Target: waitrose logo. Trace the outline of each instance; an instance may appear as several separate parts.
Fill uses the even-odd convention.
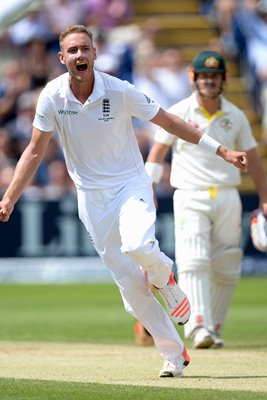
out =
[[[78,111],[67,110],[61,109],[59,110],[58,111],[59,115],[77,115],[78,113]]]

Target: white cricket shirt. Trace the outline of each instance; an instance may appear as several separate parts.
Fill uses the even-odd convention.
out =
[[[69,74],[65,73],[48,83],[39,96],[33,126],[42,131],[47,132],[57,131],[60,137],[68,171],[76,186],[82,189],[88,189],[107,188],[120,185],[129,179],[144,172],[144,165],[132,125],[132,116],[136,117],[142,120],[151,120],[157,113],[160,106],[129,83],[95,70],[95,82],[93,92],[84,104],[75,98],[69,86]]]
[[[221,187],[230,186],[236,186],[240,184],[241,180],[240,170],[231,164],[225,161],[219,156],[211,154],[198,146],[184,141],[170,134],[162,129],[159,129],[154,136],[155,141],[172,146],[172,162],[170,182],[173,187],[186,190],[204,189],[213,186]],[[257,147],[257,143],[253,135],[248,121],[245,115],[241,110],[221,96],[221,110],[211,117],[199,106],[196,97],[196,91],[191,96],[171,107],[168,111],[178,116],[196,127],[228,148],[244,151]]]

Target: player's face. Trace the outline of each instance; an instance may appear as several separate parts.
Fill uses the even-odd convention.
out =
[[[223,75],[220,73],[202,72],[198,74],[196,82],[197,89],[201,96],[209,98],[216,98],[222,91],[223,79]]]
[[[96,58],[96,50],[93,45],[92,41],[87,34],[83,33],[72,33],[65,37],[61,45],[61,52],[59,52],[59,58],[62,64],[65,64],[70,75],[72,79],[82,82],[86,82],[92,78],[94,62]]]

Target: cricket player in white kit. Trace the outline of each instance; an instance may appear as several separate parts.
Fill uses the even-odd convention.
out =
[[[151,181],[145,170],[132,125],[132,116],[145,120],[150,120],[175,135],[196,144],[209,154],[216,154],[229,162],[242,169],[246,168],[246,153],[231,150],[222,146],[179,118],[163,110],[154,102],[127,82],[94,70],[94,62],[96,55],[91,32],[81,25],[74,25],[67,28],[60,36],[60,47],[59,58],[61,63],[66,65],[68,72],[49,82],[40,95],[38,100],[31,141],[20,158],[13,178],[0,203],[0,220],[6,222],[25,187],[33,176],[44,156],[48,144],[54,130],[58,131],[61,141],[68,171],[77,188],[79,216],[85,226],[98,253],[103,261],[110,270],[115,281],[119,288],[126,310],[139,319],[151,334],[160,353],[165,361],[159,376],[164,377],[182,376],[183,368],[189,364],[189,357],[182,341],[170,318],[147,286],[142,269],[147,272],[149,282],[154,285],[162,296],[172,320],[176,323],[183,324],[190,318],[190,306],[186,296],[174,281],[169,281],[173,261],[160,251],[159,244],[155,237],[155,211]]]
[[[168,133],[161,128],[155,133],[154,143],[148,156],[146,167],[155,183],[160,181],[160,168],[170,147],[172,148],[172,157],[170,183],[176,190],[174,194],[175,248],[180,287],[186,292],[191,304],[191,318],[184,328],[186,337],[191,337],[195,348],[221,347],[224,343],[219,335],[224,322],[234,289],[240,277],[240,268],[242,253],[240,246],[241,226],[241,200],[236,188],[241,182],[240,171],[212,154],[209,155],[202,149]],[[267,192],[266,179],[263,166],[257,151],[257,144],[252,134],[250,126],[245,114],[221,95],[226,77],[226,66],[223,57],[215,51],[203,51],[194,60],[189,72],[192,83],[196,89],[191,96],[171,107],[168,111],[178,116],[227,147],[242,149],[248,153],[248,171],[252,176],[259,198],[259,206],[267,216]],[[153,164],[157,165],[157,174],[150,173]]]

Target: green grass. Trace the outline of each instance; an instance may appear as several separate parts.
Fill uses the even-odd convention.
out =
[[[0,340],[27,341],[85,342],[96,343],[113,343],[128,344],[133,342],[133,319],[124,310],[118,289],[114,284],[82,284],[80,285],[0,285],[0,311],[1,319]],[[267,345],[266,329],[267,323],[267,304],[266,300],[267,278],[243,278],[237,287],[223,333],[230,346],[237,346],[246,347],[248,343],[251,347]],[[178,331],[182,336],[182,328]]]
[[[242,278],[235,292],[233,299],[225,325],[223,334],[228,343],[229,346],[237,348],[249,346],[250,348],[265,347],[267,346],[267,277],[255,278],[257,277],[247,278]]]
[[[0,285],[0,311],[2,322],[0,332],[0,340],[29,341],[82,342],[113,343],[130,343],[132,339],[132,334],[133,319],[124,311],[122,302],[117,287],[112,284],[92,285]]]
[[[220,392],[212,390],[205,390],[189,389],[166,388],[137,386],[131,386],[102,384],[67,383],[50,381],[22,380],[7,379],[0,381],[0,393],[2,392],[1,400],[12,400],[16,399],[23,400],[82,400],[86,399],[97,400],[158,400],[232,400],[237,400],[266,400],[266,393],[254,393],[241,391],[235,392],[233,398],[233,391],[226,391]]]
[[[0,285],[0,312],[1,318],[0,341],[35,341],[121,344],[133,344],[133,319],[125,312],[117,287],[113,284],[55,285],[9,285]],[[102,399],[121,400],[141,399],[148,400],[152,399],[189,400],[214,399],[219,400],[266,399],[266,392],[242,392],[242,383],[239,390],[235,392],[214,390],[131,386],[31,380],[16,380],[8,379],[0,379],[0,400],[15,400],[62,400]],[[266,333],[267,319],[267,304],[266,299],[267,277],[260,278],[242,278],[236,290],[223,334],[228,348],[237,349],[260,350],[267,348],[267,337]]]

